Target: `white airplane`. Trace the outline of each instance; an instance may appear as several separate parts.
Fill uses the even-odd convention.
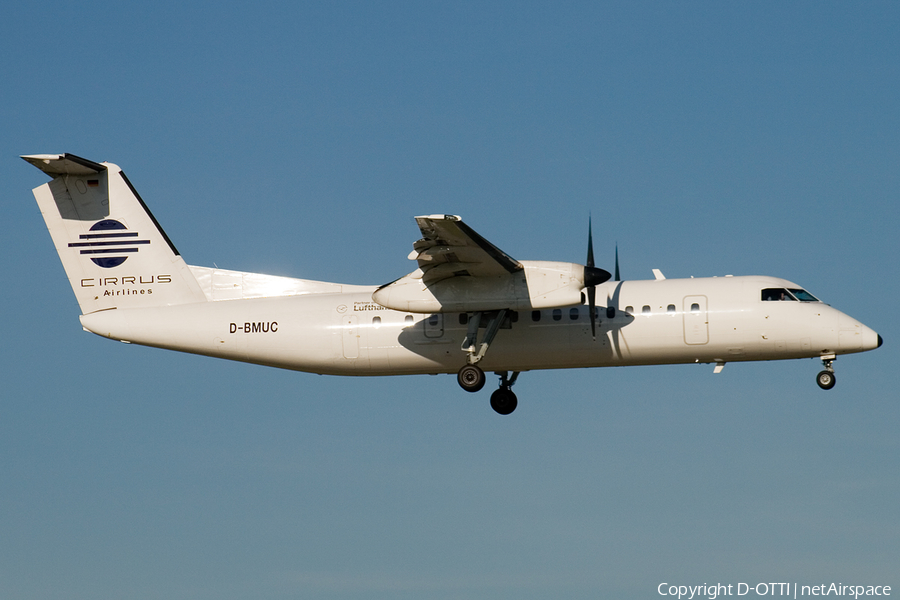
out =
[[[590,227],[587,264],[516,260],[476,233],[457,216],[434,215],[415,218],[422,235],[409,256],[419,267],[411,273],[383,286],[346,285],[187,265],[118,165],[97,163],[70,154],[22,156],[53,179],[33,191],[80,307],[83,329],[119,341],[320,374],[361,376],[456,373],[462,389],[475,393],[485,385],[485,369],[499,375],[500,386],[491,396],[491,405],[499,414],[511,414],[518,402],[511,389],[521,372],[539,369],[698,363],[711,363],[718,374],[727,362],[819,358],[825,364],[816,381],[823,390],[835,386],[833,361],[840,355],[880,348],[883,339],[872,329],[824,303],[791,281],[765,276],[667,279],[654,268],[655,280],[620,281],[616,258],[616,276],[594,266]],[[598,293],[604,306],[595,306]]]

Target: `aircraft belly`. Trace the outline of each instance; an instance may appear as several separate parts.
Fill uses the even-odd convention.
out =
[[[712,335],[709,343],[702,345],[686,345],[681,319],[659,314],[655,320],[632,323],[633,317],[623,317],[622,322],[602,320],[595,340],[588,322],[534,323],[518,321],[511,329],[500,331],[480,365],[485,371],[500,370],[527,370],[673,363],[712,362],[736,345],[733,339]],[[382,328],[380,336],[369,339],[381,341],[369,347],[370,367],[374,372],[388,367],[393,373],[456,372],[465,362],[465,353],[460,347],[466,333],[465,326],[446,322],[439,338],[428,338],[422,328],[423,320],[397,334]],[[387,353],[387,360],[373,358]],[[448,322],[457,315],[446,315]]]
[[[583,335],[583,328],[579,325],[550,325],[534,326],[520,321],[508,329],[499,331],[486,356],[479,365],[486,371],[499,370],[524,370],[578,366],[597,366],[604,361],[589,353],[585,353],[573,343],[573,339]],[[424,330],[425,319],[400,331],[399,335],[393,335],[394,344],[390,343],[391,335],[381,339],[387,343],[388,365],[392,372],[423,373],[456,372],[466,362],[466,353],[460,348],[466,335],[466,326],[458,323],[456,314],[448,315],[441,336],[428,338]],[[372,369],[379,368],[381,363],[377,365],[373,362]],[[603,342],[598,341],[597,347],[602,347]]]

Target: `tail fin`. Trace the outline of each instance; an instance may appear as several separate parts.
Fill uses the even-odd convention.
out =
[[[96,163],[70,154],[21,156],[25,160],[52,177],[52,181],[33,189],[34,194],[83,314],[113,308],[160,306],[205,301],[206,297],[190,270],[120,168],[112,163]]]

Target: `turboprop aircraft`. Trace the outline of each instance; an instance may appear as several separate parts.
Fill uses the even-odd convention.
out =
[[[714,364],[716,374],[729,362],[813,358],[824,362],[816,383],[825,390],[835,386],[833,363],[837,356],[880,348],[883,339],[867,326],[824,303],[798,285],[784,279],[760,276],[667,279],[655,268],[653,280],[621,281],[616,257],[615,276],[595,266],[589,225],[587,264],[516,260],[479,235],[457,215],[416,216],[421,236],[408,257],[418,263],[414,272],[381,286],[347,285],[187,265],[121,169],[112,163],[97,163],[68,153],[21,157],[53,178],[33,191],[81,310],[83,329],[114,340],[313,373],[356,376],[455,373],[462,389],[476,393],[486,384],[485,370],[499,375],[499,388],[491,394],[491,406],[502,415],[514,411],[518,401],[511,389],[521,372],[543,369],[698,363]]]

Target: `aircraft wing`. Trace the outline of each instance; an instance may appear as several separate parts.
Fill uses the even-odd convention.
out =
[[[588,285],[595,285],[609,278],[609,274],[599,269],[578,264],[543,261],[518,261],[488,241],[463,222],[460,217],[451,215],[431,215],[415,217],[423,238],[413,244],[414,249],[408,258],[417,261],[419,267],[415,271],[375,290],[372,296],[374,302],[389,309],[415,313],[469,313],[502,310],[528,310],[576,305],[583,302],[582,291],[586,286],[585,275],[589,272],[595,279]],[[606,276],[600,280],[596,278],[601,274]]]
[[[422,280],[428,285],[452,277],[466,276],[477,277],[496,277],[519,271],[524,268],[522,264],[492,244],[463,222],[460,217],[452,215],[432,215],[415,217],[423,237],[413,244],[414,249],[408,258],[416,260],[423,274]]]

